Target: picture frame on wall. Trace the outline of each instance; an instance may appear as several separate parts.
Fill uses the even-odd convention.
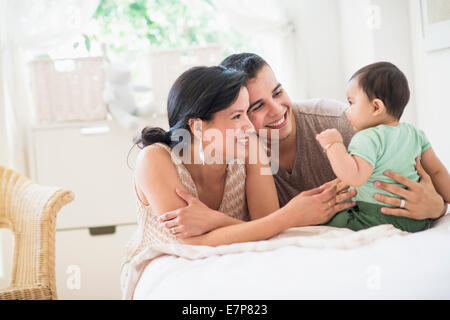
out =
[[[434,51],[450,47],[450,0],[420,0],[421,2],[422,26],[426,49],[428,51]]]

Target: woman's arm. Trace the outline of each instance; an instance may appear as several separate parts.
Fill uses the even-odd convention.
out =
[[[397,216],[402,216],[420,220],[429,218],[436,219],[444,215],[447,210],[447,205],[436,191],[431,178],[423,168],[418,157],[416,159],[416,168],[417,172],[420,177],[420,181],[416,182],[394,172],[387,170],[384,174],[398,183],[408,188],[405,188],[380,181],[375,182],[375,186],[379,188],[397,195],[405,200],[405,208],[392,208],[386,207],[382,208],[382,213]],[[375,194],[374,197],[378,201],[398,207],[400,206],[400,199],[380,194]]]
[[[165,149],[157,145],[151,145],[144,148],[139,154],[136,163],[134,178],[136,183],[144,194],[147,202],[151,204],[153,212],[159,216],[165,212],[177,209],[185,205],[184,201],[177,196],[175,189],[177,188],[187,192],[178,175],[177,170],[171,159],[170,153]]]
[[[373,166],[359,156],[353,156],[348,153],[344,144],[343,143],[343,139],[340,133],[335,129],[328,129],[317,135],[316,138],[323,148],[328,148],[327,152],[327,156],[334,172],[339,179],[346,184],[353,187],[358,187],[367,182],[373,172]]]
[[[206,234],[181,240],[184,244],[216,246],[235,243],[265,240],[289,228],[325,223],[330,220],[335,213],[334,208],[336,200],[336,185],[327,188],[321,187],[317,188],[301,193],[292,199],[283,207],[273,213],[261,218],[251,221],[219,228],[212,231]]]
[[[273,176],[270,168],[270,164],[262,146],[261,147],[259,139],[256,135],[251,137],[254,141],[250,141],[250,154],[256,155],[255,159],[249,157],[250,162],[257,162],[246,164],[246,197],[249,213],[251,220],[259,219],[272,213],[279,209],[279,204],[277,192]]]
[[[220,227],[224,227],[236,224],[245,223],[244,221],[231,217],[224,213],[209,208],[198,199],[183,191],[177,189],[176,192],[187,204],[187,206],[168,212],[160,216],[161,222],[169,229],[173,222],[183,226],[184,231],[176,234],[177,238],[184,239],[201,235]],[[326,190],[336,188],[336,199],[334,205],[330,211],[328,206],[305,207],[304,212],[308,212],[303,217],[303,226],[310,225],[317,225],[326,223],[337,213],[355,206],[357,204],[350,199],[356,195],[356,190],[346,191],[347,186],[337,179],[324,184],[318,188],[301,193],[303,198],[310,197],[316,194],[316,190]]]

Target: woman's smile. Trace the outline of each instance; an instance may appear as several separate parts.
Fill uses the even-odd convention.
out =
[[[242,145],[246,147],[248,146],[249,142],[249,137],[247,136],[248,137],[238,138],[237,139],[237,143]]]

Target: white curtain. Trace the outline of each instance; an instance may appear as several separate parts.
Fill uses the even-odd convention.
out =
[[[290,20],[289,7],[289,1],[269,0],[213,0],[213,4],[217,7],[219,13],[223,14],[231,25],[244,35],[250,38],[251,43],[248,44],[249,51],[256,53],[263,57],[273,69],[278,79],[283,85],[294,99],[304,95],[304,82],[303,73],[295,72],[300,69],[300,64],[298,60],[298,38],[295,21]]]
[[[29,56],[45,53],[49,50],[62,44],[80,33],[82,29],[88,22],[98,6],[98,0],[0,0],[0,164],[16,170],[29,176],[29,167],[27,151],[32,119],[32,109],[30,105],[30,94],[26,63]]]

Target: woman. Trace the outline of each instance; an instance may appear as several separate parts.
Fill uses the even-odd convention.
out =
[[[219,67],[195,67],[185,72],[176,80],[169,93],[168,108],[170,131],[166,132],[159,128],[145,128],[139,141],[144,147],[137,159],[134,177],[135,189],[139,205],[138,216],[138,229],[128,246],[123,267],[123,280],[139,278],[132,269],[140,263],[139,254],[153,245],[164,243],[180,243],[212,246],[267,239],[289,228],[309,224],[320,210],[331,216],[335,202],[336,186],[321,187],[299,195],[280,210],[273,176],[260,174],[265,162],[261,159],[255,164],[235,164],[235,150],[244,148],[243,158],[249,158],[250,139],[256,139],[253,126],[247,115],[249,99],[244,72]],[[161,216],[166,212],[184,207],[185,203],[178,195],[196,197],[203,203],[199,206],[209,211],[205,216],[198,210],[189,220],[198,236],[190,236],[184,231],[182,214],[178,214],[175,225],[166,224],[167,228],[160,224]],[[216,130],[222,134],[215,137],[227,138],[227,131],[234,133],[232,153],[226,146],[228,141],[209,141],[203,137],[207,130]],[[211,164],[207,148],[214,157],[222,160]],[[205,224],[210,231],[206,233],[202,229]],[[188,134],[179,139],[180,131]],[[196,163],[195,159],[201,159],[201,164]],[[175,149],[182,151],[177,155]],[[129,273],[130,264],[134,266]]]

